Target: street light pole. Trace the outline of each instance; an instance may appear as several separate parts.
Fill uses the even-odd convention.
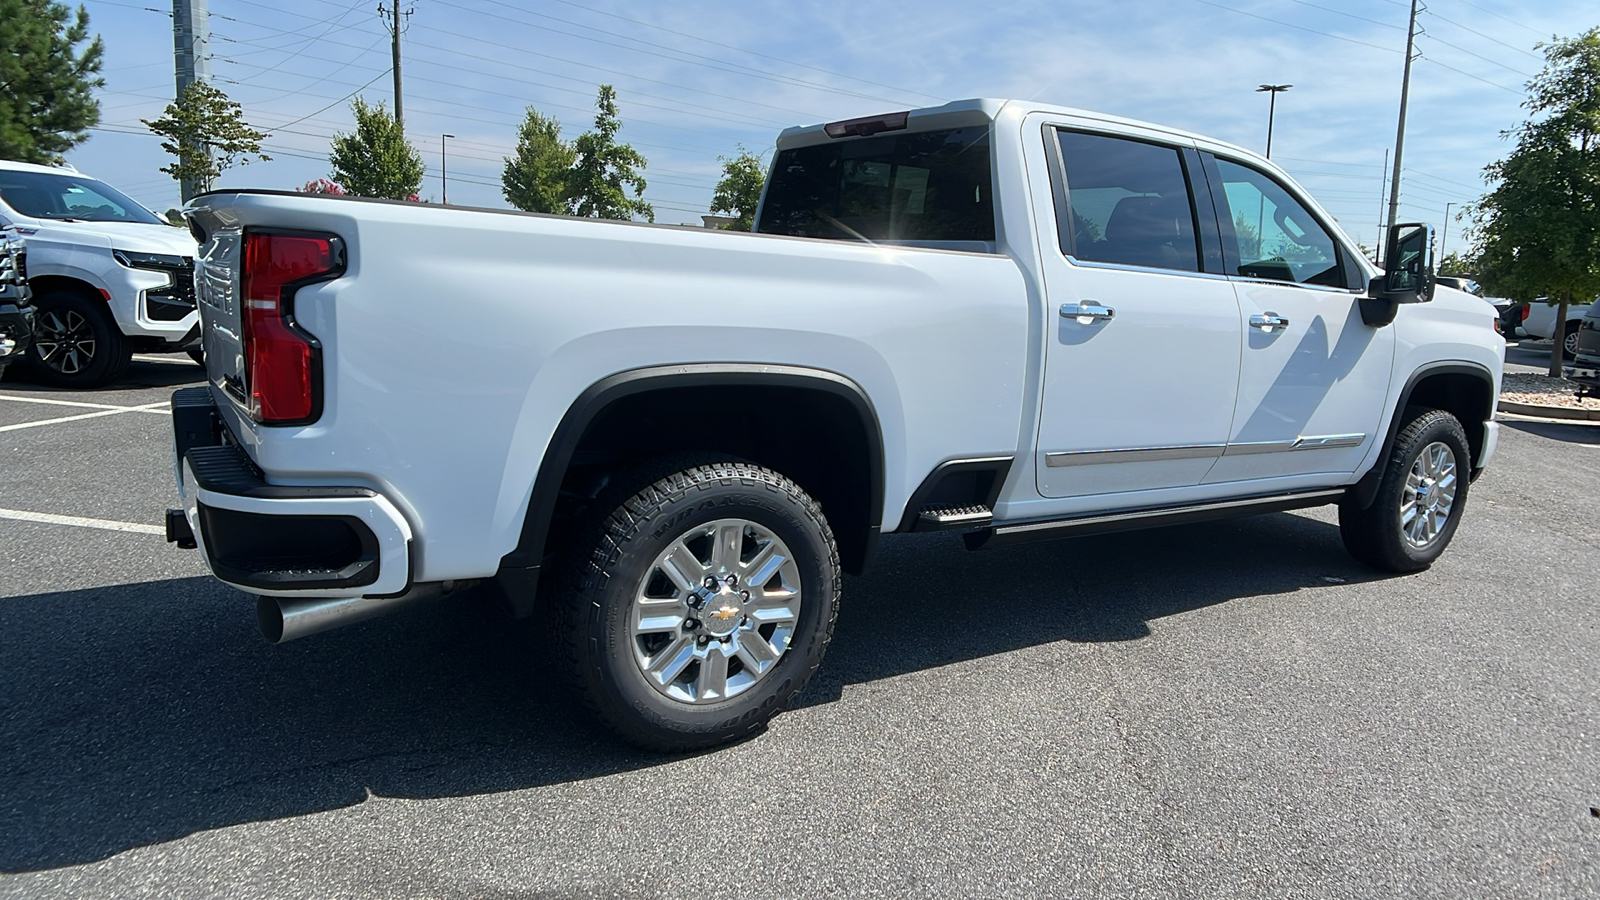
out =
[[[1266,146],[1266,157],[1270,160],[1272,142],[1273,126],[1275,115],[1275,103],[1276,95],[1293,87],[1289,84],[1262,84],[1256,92],[1268,92],[1270,97],[1269,104],[1269,123]]]
[[[441,205],[448,205],[447,170],[446,145],[446,138],[454,138],[454,134],[441,134]]]

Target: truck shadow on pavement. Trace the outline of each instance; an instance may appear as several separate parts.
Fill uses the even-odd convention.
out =
[[[251,599],[202,577],[0,599],[0,872],[31,871],[84,863],[209,829],[307,814],[359,804],[368,796],[427,798],[474,795],[598,777],[670,761],[623,745],[587,721],[561,694],[559,680],[541,659],[533,625],[502,620],[470,598],[273,648],[255,633]],[[1331,524],[1283,515],[966,554],[953,534],[886,540],[874,574],[850,581],[833,650],[799,705],[830,702],[844,686],[1046,643],[1134,640],[1148,634],[1150,621],[1233,600],[1374,577],[1347,557]]]

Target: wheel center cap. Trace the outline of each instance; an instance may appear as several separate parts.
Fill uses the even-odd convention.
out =
[[[709,594],[700,610],[699,617],[705,633],[713,637],[723,637],[733,633],[744,619],[744,606],[741,594],[725,587],[720,590]]]

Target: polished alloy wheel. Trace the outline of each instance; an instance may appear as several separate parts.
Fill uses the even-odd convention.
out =
[[[1408,544],[1419,549],[1427,547],[1437,539],[1446,526],[1454,506],[1458,485],[1456,455],[1447,443],[1436,441],[1425,446],[1411,467],[1402,494],[1400,509],[1402,531]]]
[[[1568,329],[1563,339],[1563,351],[1566,358],[1571,359],[1576,357],[1580,340],[1580,332],[1578,328],[1574,327]]]
[[[647,683],[667,697],[688,704],[708,704],[740,695],[770,673],[789,646],[798,622],[802,599],[799,568],[789,548],[770,530],[750,520],[730,518],[697,525],[679,536],[652,564],[637,590],[630,616],[633,656]]]
[[[77,311],[52,309],[42,312],[36,320],[35,351],[46,365],[64,375],[77,375],[93,362],[98,344],[88,319]]]

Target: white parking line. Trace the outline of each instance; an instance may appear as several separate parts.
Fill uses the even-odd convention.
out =
[[[167,401],[132,407],[111,407],[88,413],[45,420],[0,426],[0,433],[24,429],[133,412],[153,412],[166,414],[157,407],[166,407]]]
[[[118,405],[101,403],[94,403],[17,395],[11,394],[0,394],[0,400],[7,400],[19,402],[108,410],[121,410],[131,408]]]
[[[7,519],[30,522],[71,526],[125,532],[165,536],[166,532],[164,527],[151,525],[83,517],[58,515],[0,508],[0,519]]]

